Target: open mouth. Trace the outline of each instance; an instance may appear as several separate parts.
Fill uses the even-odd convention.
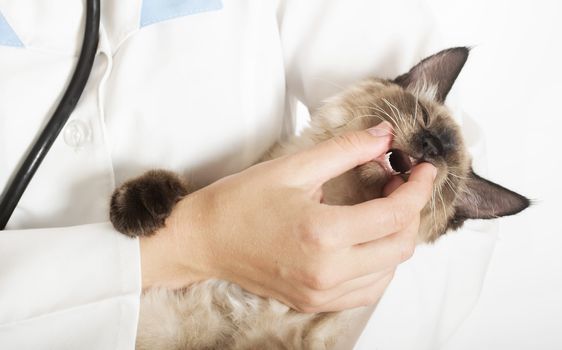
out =
[[[409,174],[412,167],[418,163],[419,161],[411,156],[405,152],[398,149],[392,149],[382,156],[374,160],[381,166],[391,175],[404,174]]]

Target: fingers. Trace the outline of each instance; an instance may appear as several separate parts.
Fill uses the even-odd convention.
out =
[[[295,292],[295,288],[285,291],[285,294],[276,298],[294,309],[308,313],[336,311],[359,306],[370,305],[376,302],[394,275],[395,268],[374,273],[349,281],[331,289],[321,290],[310,288],[301,288],[299,292]],[[259,295],[259,293],[253,292]]]
[[[336,136],[326,141],[320,143],[309,149],[290,156],[288,163],[293,172],[292,177],[303,184],[316,187],[354,167],[367,162],[387,152],[390,146],[392,129],[388,122],[383,122],[373,129],[351,132]]]
[[[392,193],[400,186],[406,182],[399,176],[397,174],[390,179],[384,187],[382,193],[383,197],[387,197]]]
[[[393,273],[388,273],[371,285],[365,287],[351,292],[325,304],[315,308],[314,312],[325,312],[340,311],[362,306],[374,305],[379,301],[393,277]]]
[[[326,296],[325,301],[321,304],[324,305],[332,301],[336,300],[357,290],[363,289],[372,285],[376,283],[381,279],[388,275],[394,273],[395,267],[386,269],[382,270],[363,275],[344,282],[331,289],[326,291]]]
[[[330,311],[375,303],[389,283],[391,274],[398,265],[412,256],[415,247],[420,218],[420,211],[429,199],[435,174],[435,168],[430,165],[421,165],[414,169],[408,182],[404,182],[400,177],[394,177],[385,187],[383,193],[389,197],[368,202],[363,205],[346,207],[324,206],[331,211],[324,211],[321,218],[317,222],[322,222],[322,227],[317,227],[318,232],[322,232],[321,238],[331,237],[325,243],[317,245],[317,251],[332,257],[319,264],[315,264],[300,285],[300,297],[295,298],[290,304],[298,309],[307,312]],[[363,237],[356,242],[347,238],[355,236]],[[365,232],[357,235],[360,230]],[[344,233],[336,236],[337,232]]]
[[[316,269],[316,273],[310,273],[311,278],[304,282],[310,288],[324,290],[332,289],[338,286],[343,286],[356,279],[392,269],[412,256],[416,245],[420,219],[419,213],[404,229],[397,233],[392,234],[370,242],[349,247],[333,256],[330,260],[324,262],[322,266]],[[350,291],[348,289],[343,288],[342,293]]]
[[[406,200],[411,199],[418,211],[422,209],[429,200],[432,192],[434,180],[437,174],[437,169],[432,164],[424,162],[414,167],[406,183],[398,188],[390,194],[388,198],[396,198],[402,200]]]
[[[378,300],[392,277],[397,265],[407,260],[413,255],[419,224],[419,217],[403,231],[375,241],[352,247],[345,256],[338,257],[338,264],[329,269],[329,276],[318,280],[325,282],[319,283],[305,284],[304,293],[292,303],[297,309],[307,312],[321,312],[342,310],[348,308],[373,304]]]
[[[408,226],[419,214],[431,197],[436,168],[432,165],[427,163],[423,163],[414,167],[408,181],[395,188],[399,181],[394,179],[387,189],[389,196],[385,198],[379,198],[352,206],[326,206],[324,224],[327,232],[337,237],[336,241],[342,246],[350,246],[364,243],[375,240],[393,233],[401,231]]]
[[[384,269],[394,268],[399,264],[407,260],[413,255],[417,241],[420,220],[418,214],[413,221],[402,231],[382,238],[378,240],[354,246],[349,250],[348,264],[342,266],[348,270],[340,272],[348,278],[357,278],[362,276],[371,274],[376,266],[377,270]]]
[[[310,313],[339,311],[356,307],[376,304],[382,295],[384,291],[394,276],[394,269],[375,274],[349,282],[348,287],[354,284],[358,284],[344,294],[339,291],[331,291],[322,293],[310,294],[319,296],[313,297],[307,301],[313,301],[303,303],[297,302],[294,307],[303,312]],[[328,295],[331,297],[327,298],[323,295]]]
[[[372,285],[389,273],[395,270],[396,266],[411,257],[414,251],[419,224],[419,214],[403,232],[396,233],[372,242],[351,247],[343,252],[337,253],[314,268],[299,278],[300,283],[294,284],[291,288],[301,290],[296,299],[305,302],[294,304],[301,310],[304,304],[309,307],[317,307],[331,302],[355,291]]]
[[[377,293],[379,297],[394,273],[395,268],[393,268],[372,273],[337,285],[330,289],[321,289],[308,285],[296,283],[291,285],[283,285],[279,291],[271,290],[271,284],[276,282],[272,280],[264,281],[259,281],[245,278],[237,283],[244,283],[246,289],[255,294],[266,297],[273,297],[294,309],[309,313],[343,310],[346,304],[350,307],[359,306],[370,304],[367,295],[372,294],[367,291],[372,290],[374,285],[379,285],[380,292]],[[361,290],[362,297],[358,299],[356,297]]]

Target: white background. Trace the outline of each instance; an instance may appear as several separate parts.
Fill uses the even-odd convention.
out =
[[[500,233],[480,297],[472,313],[461,326],[450,343],[450,348],[463,349],[562,349],[562,186],[560,177],[562,167],[562,1],[453,1],[439,0],[431,2],[436,18],[441,23],[447,44],[467,43],[474,46],[469,60],[458,82],[462,95],[462,107],[484,130],[487,145],[488,173],[490,178],[533,199],[535,205],[518,216],[500,220]]]

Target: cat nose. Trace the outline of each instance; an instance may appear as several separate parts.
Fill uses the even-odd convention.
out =
[[[441,141],[435,136],[429,133],[427,133],[422,136],[422,147],[424,158],[430,157],[432,158],[443,155],[443,147]]]

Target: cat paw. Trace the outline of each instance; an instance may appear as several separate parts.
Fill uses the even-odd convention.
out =
[[[180,199],[188,194],[187,186],[176,174],[163,170],[152,170],[139,177],[128,181],[115,190],[111,198],[110,209],[110,219],[114,227],[120,232],[131,237],[152,235],[157,230],[165,226],[165,221],[172,211],[174,206]]]

